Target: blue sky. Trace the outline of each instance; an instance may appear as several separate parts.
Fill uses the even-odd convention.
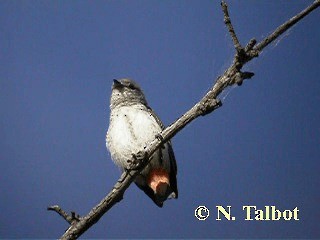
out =
[[[105,135],[109,120],[109,100],[113,78],[131,77],[141,85],[150,104],[167,126],[197,102],[232,61],[234,50],[224,23],[219,1],[140,1],[0,1],[0,134],[0,189],[1,193],[0,238],[58,238],[69,225],[55,213],[46,211],[48,205],[59,204],[63,209],[84,215],[108,193],[120,175],[118,168],[113,164],[105,147]],[[222,94],[223,106],[211,115],[198,119],[179,133],[172,141],[178,165],[179,200],[167,201],[161,210],[134,185],[130,186],[123,199],[82,237],[91,238],[319,238],[319,203],[320,113],[319,108],[320,94],[319,67],[320,17],[318,9],[289,31],[281,40],[265,49],[260,57],[244,68],[255,73],[255,77],[239,87],[230,88]],[[228,1],[232,19],[240,40],[244,45],[252,36],[260,40],[276,27],[313,1]],[[262,209],[265,205],[273,205],[282,210],[299,209],[299,221],[244,221],[243,205],[255,205]],[[215,221],[215,205],[231,205],[236,221]],[[198,221],[193,214],[198,205],[206,205],[210,210],[210,217],[205,221]]]

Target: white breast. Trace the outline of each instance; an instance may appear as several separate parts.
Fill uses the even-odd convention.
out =
[[[155,137],[157,133],[161,132],[161,128],[153,117],[145,110],[141,110],[142,108],[138,106],[132,106],[128,107],[122,107],[116,110],[113,110],[111,113],[110,123],[107,135],[107,146],[111,154],[112,158],[116,164],[123,168],[127,167],[127,160],[132,159],[132,154],[144,148],[148,142],[152,141]]]

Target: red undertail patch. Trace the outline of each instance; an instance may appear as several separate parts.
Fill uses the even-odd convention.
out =
[[[150,171],[147,181],[149,186],[154,192],[155,194],[164,195],[167,189],[167,188],[170,184],[169,180],[169,176],[168,172],[163,169],[159,168],[158,169],[154,169]]]

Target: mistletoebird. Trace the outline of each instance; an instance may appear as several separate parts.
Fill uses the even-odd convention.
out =
[[[145,97],[141,89],[137,83],[130,79],[122,79],[118,80],[114,79],[110,102],[110,122],[106,137],[106,145],[110,152],[112,160],[119,166],[122,171],[129,168],[129,162],[132,158],[132,154],[136,153],[144,148],[148,142],[154,139],[156,135],[160,133],[165,127],[153,110],[149,107]],[[172,146],[169,140],[151,156],[149,164],[137,175],[134,181],[136,185],[148,195],[154,202],[157,206],[162,207],[164,201],[170,198],[178,198],[177,182],[176,178],[177,172],[177,166]]]

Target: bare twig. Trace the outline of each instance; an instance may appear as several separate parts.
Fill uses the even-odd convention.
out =
[[[79,221],[80,220],[80,216],[75,214],[75,212],[71,212],[71,215],[68,214],[57,205],[55,205],[48,207],[47,210],[54,211],[56,212],[66,220],[69,224],[73,224],[75,221]]]
[[[312,5],[311,5],[305,9],[277,28],[273,33],[268,36],[258,44],[256,45],[255,50],[260,51],[273,41],[279,36],[296,23],[306,16],[312,11],[316,9],[316,8],[320,6],[320,0],[315,0],[317,1],[314,1]]]
[[[150,161],[148,157],[152,155],[161,145],[173,137],[189,123],[198,117],[203,116],[210,113],[222,105],[217,96],[226,88],[234,84],[242,85],[243,80],[251,78],[254,74],[250,72],[241,72],[242,67],[249,61],[258,56],[261,51],[268,45],[283,33],[320,5],[320,0],[316,0],[314,3],[279,27],[270,35],[256,45],[256,39],[251,39],[244,49],[240,44],[236,35],[229,16],[227,4],[222,1],[222,7],[224,14],[224,20],[233,41],[236,52],[233,62],[229,68],[225,71],[223,75],[218,77],[214,84],[211,88],[200,101],[173,123],[166,128],[151,142],[147,146],[147,147],[134,155],[132,162],[138,162],[138,165],[124,172],[109,194],[84,217],[75,217],[75,212],[69,215],[58,206],[56,205],[48,208],[48,210],[53,210],[63,217],[70,225],[68,229],[60,239],[76,239],[94,224],[113,206],[122,199],[125,191],[133,181],[135,177]]]
[[[237,52],[238,53],[242,51],[243,50],[235,32],[232,23],[231,25],[231,20],[229,16],[228,8],[227,4],[223,1],[222,0],[221,5],[224,15],[224,22],[226,25],[228,29],[230,35],[233,41],[233,43]]]

